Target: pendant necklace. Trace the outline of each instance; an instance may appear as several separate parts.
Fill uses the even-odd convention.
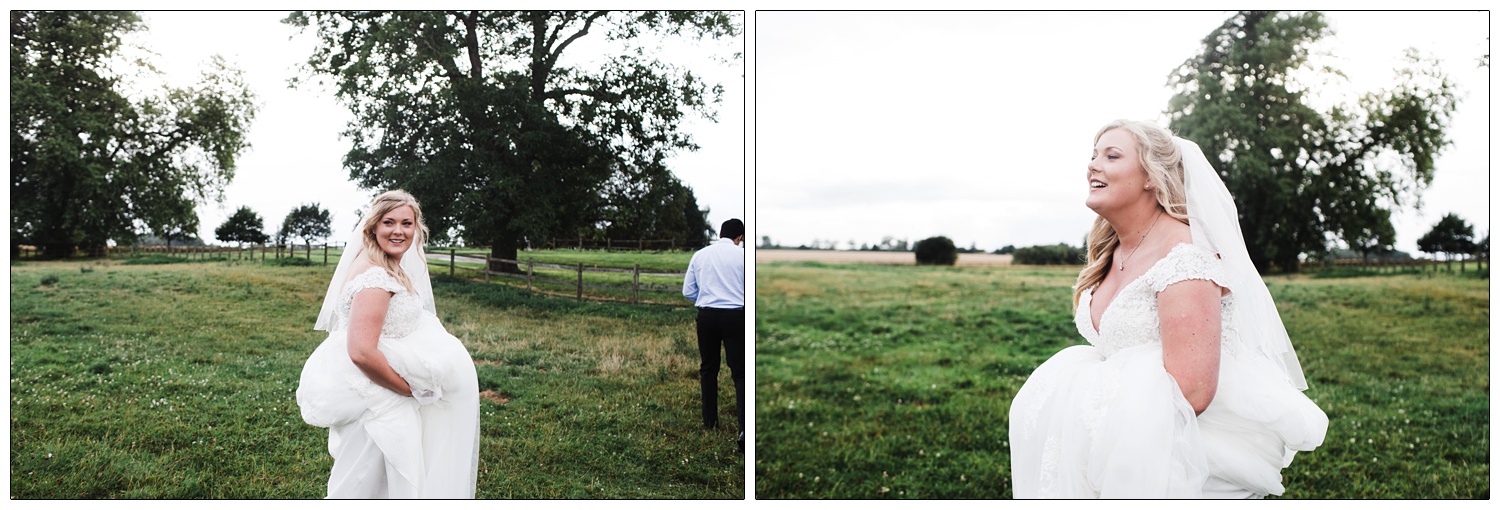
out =
[[[1121,261],[1119,269],[1121,271],[1125,271],[1125,262],[1131,259],[1136,251],[1144,244],[1144,241],[1154,227],[1162,211],[1159,209],[1158,214],[1155,216],[1151,225],[1143,236],[1141,240],[1137,245],[1125,259]]]

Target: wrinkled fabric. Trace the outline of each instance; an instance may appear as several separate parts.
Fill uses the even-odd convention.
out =
[[[1209,407],[1197,417],[1163,364],[1157,293],[1178,282],[1193,279],[1209,280],[1226,289],[1218,259],[1201,248],[1183,243],[1136,280],[1126,285],[1104,311],[1096,332],[1090,315],[1091,289],[1082,294],[1074,317],[1078,330],[1091,344],[1066,348],[1038,367],[1018,392],[1010,409],[1009,433],[1014,495],[1018,498],[1249,498],[1283,494],[1280,471],[1290,463],[1293,452],[1313,450],[1323,442],[1328,418],[1315,404],[1287,381],[1281,368],[1250,349],[1242,349],[1234,318],[1234,288],[1221,299],[1221,353],[1218,389]]]
[[[336,327],[305,363],[296,396],[304,422],[330,429],[329,453],[335,458],[328,489],[329,498],[473,498],[476,483],[479,429],[477,377],[472,359],[463,344],[444,329],[439,319],[381,268],[373,268],[346,283],[334,323]],[[350,361],[347,348],[348,303],[359,290],[376,288],[394,292],[377,347],[386,357],[391,367],[411,385],[414,397],[401,396],[374,383]]]

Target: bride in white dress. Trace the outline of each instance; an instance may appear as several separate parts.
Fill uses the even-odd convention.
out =
[[[392,190],[377,196],[348,244],[331,281],[315,329],[328,331],[330,336],[310,355],[301,375],[296,398],[305,422],[329,429],[329,452],[335,458],[326,493],[328,498],[473,498],[475,490],[479,441],[478,389],[474,363],[463,344],[445,330],[437,317],[422,245],[427,235],[417,200],[404,191]]]
[[[1089,344],[1065,348],[1035,370],[1011,402],[1009,427],[1014,497],[1020,498],[1253,498],[1284,493],[1280,471],[1290,464],[1295,451],[1310,451],[1323,443],[1328,417],[1301,392],[1307,385],[1269,292],[1248,258],[1232,197],[1197,145],[1150,124],[1118,120],[1099,130],[1087,174],[1090,186],[1087,205],[1099,215],[1089,236],[1089,260],[1075,287],[1075,324]]]

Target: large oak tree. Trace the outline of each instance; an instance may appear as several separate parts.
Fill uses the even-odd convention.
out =
[[[214,57],[197,85],[188,88],[150,87],[128,94],[124,85],[126,78],[153,79],[152,68],[121,59],[121,35],[145,28],[139,16],[128,12],[86,11],[11,11],[11,250],[14,255],[21,244],[39,245],[46,257],[64,257],[81,247],[98,254],[110,240],[128,244],[147,231],[174,238],[197,227],[192,205],[211,198],[221,200],[223,187],[232,179],[236,159],[248,146],[245,136],[257,107],[238,70]]]
[[[331,77],[338,97],[353,111],[355,117],[345,135],[354,145],[343,162],[362,187],[380,189],[403,188],[421,200],[434,240],[447,239],[450,231],[473,243],[490,244],[493,257],[515,260],[519,241],[526,236],[534,241],[608,227],[615,222],[643,225],[609,206],[659,206],[648,214],[684,215],[683,199],[649,196],[654,188],[674,192],[692,202],[691,213],[702,216],[690,191],[671,174],[664,161],[676,151],[697,149],[689,135],[680,128],[687,114],[713,115],[709,107],[718,101],[722,88],[662,60],[641,42],[660,36],[731,38],[740,33],[738,14],[711,12],[506,11],[405,11],[397,12],[296,12],[285,22],[314,31],[319,44],[308,62],[313,77]],[[594,39],[603,63],[579,65],[575,44]],[[514,264],[501,264],[491,269],[514,270]]]
[[[1259,270],[1265,273],[1273,262],[1283,271],[1298,271],[1300,255],[1326,252],[1338,239],[1367,244],[1385,244],[1379,223],[1392,210],[1420,203],[1420,194],[1432,181],[1436,154],[1450,143],[1445,133],[1456,104],[1454,85],[1434,62],[1422,60],[1414,50],[1407,53],[1407,67],[1398,71],[1399,82],[1393,88],[1366,93],[1353,105],[1339,105],[1322,112],[1310,105],[1307,95],[1315,80],[1338,81],[1337,70],[1309,66],[1309,47],[1330,32],[1320,13],[1240,12],[1204,38],[1202,52],[1181,65],[1168,79],[1175,92],[1167,110],[1172,131],[1199,144],[1211,159],[1238,205],[1240,222],[1250,256]]]

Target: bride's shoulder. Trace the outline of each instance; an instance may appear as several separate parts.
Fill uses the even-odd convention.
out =
[[[345,281],[346,285],[350,282],[358,280],[380,280],[390,276],[384,268],[380,267],[369,261],[361,260],[356,262],[351,266]]]

